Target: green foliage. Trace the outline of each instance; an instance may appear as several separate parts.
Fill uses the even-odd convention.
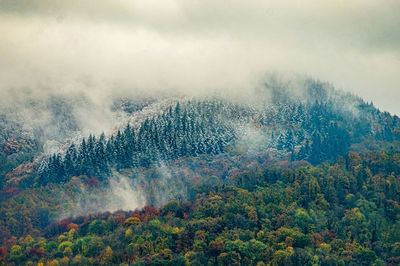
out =
[[[340,265],[397,265],[400,257],[400,180],[394,177],[400,175],[400,169],[385,160],[398,160],[398,153],[360,154],[350,153],[343,161],[333,164],[325,164],[317,167],[303,166],[292,168],[271,166],[246,172],[246,179],[239,174],[213,189],[201,187],[197,188],[197,196],[189,202],[171,201],[160,209],[147,207],[141,211],[116,213],[69,220],[69,225],[47,233],[46,239],[28,236],[13,240],[14,244],[7,249],[6,261],[18,265],[30,262],[62,263],[68,260],[74,265],[120,265],[124,263],[135,265]],[[111,228],[109,221],[114,221]]]

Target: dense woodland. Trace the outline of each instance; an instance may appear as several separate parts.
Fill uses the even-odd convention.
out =
[[[216,155],[223,152],[225,147],[234,139],[234,132],[219,122],[214,112],[222,109],[222,102],[206,102],[187,105],[182,108],[180,102],[173,108],[171,107],[161,116],[145,120],[137,130],[128,125],[125,129],[119,131],[108,139],[103,134],[98,138],[92,135],[82,141],[78,148],[73,143],[67,150],[65,155],[53,154],[40,170],[40,184],[65,182],[72,176],[82,175],[93,176],[104,178],[108,176],[112,167],[119,169],[134,167],[148,167],[157,162],[171,160],[185,156],[196,156],[202,154]]]
[[[160,113],[135,124],[130,124],[109,135],[91,135],[65,147],[50,156],[41,156],[41,140],[23,134],[16,136],[18,125],[0,116],[1,125],[13,125],[0,132],[0,201],[0,265],[400,265],[400,118],[384,112],[354,96],[334,91],[318,82],[310,81],[302,99],[294,97],[280,87],[271,91],[269,101],[258,107],[215,99],[183,100],[171,105]],[[82,216],[61,214],[84,193],[96,193],[107,189],[113,176],[120,174],[131,180],[144,195],[147,206],[139,210],[89,213]],[[71,117],[61,100],[50,105],[56,114],[54,119]],[[136,105],[123,101],[123,110],[133,116],[148,102]],[[72,119],[68,124],[76,126]]]
[[[324,89],[315,85],[309,93],[315,101],[305,102],[290,100],[281,95],[275,95],[274,104],[257,110],[249,107],[217,100],[198,101],[179,103],[167,110],[161,115],[147,119],[136,128],[129,125],[108,138],[103,134],[98,137],[93,135],[83,139],[79,145],[71,144],[64,153],[54,154],[42,164],[39,171],[40,179],[36,181],[37,186],[49,183],[60,183],[68,181],[70,177],[79,175],[96,176],[103,179],[110,175],[111,169],[119,169],[135,167],[146,167],[182,157],[219,154],[235,148],[241,133],[240,126],[258,128],[263,136],[260,146],[285,152],[293,160],[306,160],[313,164],[334,160],[338,156],[345,155],[349,150],[351,144],[360,142],[369,137],[386,141],[400,140],[400,119],[381,112],[360,100],[355,101],[360,114],[347,111],[340,107],[337,99],[327,97]],[[244,140],[251,142],[251,138]]]
[[[317,167],[307,166],[291,167],[282,165],[264,168],[258,167],[253,171],[237,175],[225,183],[211,187],[199,186],[194,201],[172,201],[161,208],[147,207],[138,211],[109,213],[67,219],[48,225],[43,234],[33,237],[29,234],[19,238],[11,238],[4,242],[1,254],[3,262],[17,265],[215,265],[398,265],[400,261],[400,153],[392,152],[371,153],[362,155],[353,152],[331,164],[323,164]]]

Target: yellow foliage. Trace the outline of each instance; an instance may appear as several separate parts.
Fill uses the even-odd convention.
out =
[[[177,227],[173,227],[169,225],[163,225],[161,229],[162,229],[162,231],[166,233],[178,235],[178,234],[182,234],[184,230],[184,228]]]
[[[63,242],[67,240],[67,237],[63,234],[62,234],[58,236],[58,242]]]
[[[180,234],[185,230],[183,228],[175,227],[173,227],[172,232],[171,230],[172,234]]]
[[[74,240],[77,234],[76,230],[74,229],[70,229],[67,234],[68,236],[68,240],[72,241],[73,240]]]
[[[222,197],[218,195],[211,195],[209,198],[210,201],[218,201],[222,200]]]
[[[291,260],[290,258],[291,256],[294,252],[292,247],[290,247],[285,250],[279,250],[274,253],[271,265],[275,266],[280,265],[287,265],[289,264]]]
[[[113,251],[111,247],[109,246],[108,245],[104,251],[103,250],[102,259],[105,263],[106,262],[111,260],[113,253]]]
[[[43,248],[46,246],[46,239],[44,238],[39,238],[38,241],[39,246]]]
[[[323,250],[328,251],[332,250],[331,249],[331,245],[326,243],[321,243],[319,247]]]
[[[248,204],[245,208],[245,209],[247,213],[247,215],[251,221],[258,221],[258,216],[256,210],[253,206],[248,206]]]
[[[22,252],[22,247],[19,245],[13,245],[11,249],[11,253],[14,254],[18,254]]]
[[[65,266],[63,265],[68,266],[70,263],[70,259],[68,257],[64,257],[60,259],[60,265]]]
[[[74,264],[80,264],[82,261],[82,257],[79,253],[78,255],[76,255],[73,259]]]
[[[126,219],[124,223],[126,225],[139,225],[141,222],[139,218],[137,217],[130,217]]]
[[[54,259],[50,261],[47,263],[47,266],[60,266],[60,264],[57,259]]]
[[[129,227],[125,232],[125,237],[128,238],[132,237],[133,236],[133,232]]]
[[[70,247],[66,247],[63,252],[64,255],[67,256],[72,256],[73,254],[73,252],[71,248]]]
[[[289,247],[286,249],[287,251],[290,255],[294,254],[294,250],[293,247]]]
[[[205,240],[206,238],[206,232],[203,230],[199,230],[195,232],[195,235],[196,239]]]
[[[171,250],[166,248],[167,249],[162,249],[159,253],[160,256],[164,259],[168,259],[168,260],[172,259],[173,255],[172,251]]]
[[[34,240],[32,236],[31,235],[27,235],[24,239],[24,243],[27,244],[29,244],[33,242]]]

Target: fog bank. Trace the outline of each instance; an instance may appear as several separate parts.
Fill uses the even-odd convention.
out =
[[[88,95],[93,102],[101,105],[109,99],[111,95],[150,96],[164,94],[205,95],[217,93],[239,98],[252,93],[252,89],[257,87],[266,72],[299,73],[330,82],[340,88],[356,93],[386,110],[396,113],[400,113],[397,101],[400,97],[400,34],[398,30],[400,26],[400,3],[394,0],[376,1],[320,1],[312,0],[300,1],[232,1],[228,4],[221,1],[192,1],[172,0],[164,1],[92,0],[82,1],[40,0],[36,1],[16,0],[2,0],[0,4],[0,93],[2,105],[11,103],[23,95],[29,94],[33,97],[45,97],[52,94],[61,95]]]

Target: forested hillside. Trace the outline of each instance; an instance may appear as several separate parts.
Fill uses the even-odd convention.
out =
[[[73,106],[73,100],[53,98],[45,103],[34,102],[34,106],[49,115],[46,123],[25,125],[11,114],[1,116],[0,219],[0,263],[7,265],[306,265],[398,265],[400,261],[400,178],[400,119],[378,109],[354,95],[335,90],[330,85],[308,79],[296,93],[285,83],[269,83],[253,99],[240,101],[218,97],[154,99],[113,99],[110,117],[118,121],[103,133],[85,133],[80,114],[86,102]]]
[[[352,144],[361,142],[369,138],[386,141],[400,140],[400,119],[381,112],[372,106],[353,96],[335,91],[323,84],[311,81],[304,93],[308,95],[299,100],[291,97],[290,92],[284,93],[282,87],[272,90],[272,100],[259,108],[216,99],[178,103],[166,110],[161,115],[147,119],[136,128],[129,125],[108,138],[103,134],[98,137],[92,135],[82,141],[80,145],[72,144],[64,154],[55,154],[43,163],[39,171],[40,178],[38,182],[41,186],[50,182],[58,183],[67,181],[70,177],[78,175],[96,176],[103,179],[109,175],[112,168],[120,169],[135,167],[144,167],[187,156],[197,156],[203,154],[214,155],[229,151],[237,151],[242,146],[257,146],[258,150],[276,149],[293,160],[306,160],[313,164],[334,160],[338,156],[345,155]],[[247,134],[247,131],[255,131],[257,136]]]
[[[381,153],[362,154],[350,153],[335,164],[324,164],[317,167],[307,166],[291,167],[280,165],[259,167],[239,174],[222,183],[196,188],[196,197],[192,200],[171,201],[160,208],[148,206],[141,210],[100,214],[66,219],[49,225],[37,236],[26,235],[20,238],[10,238],[4,244],[1,255],[3,262],[18,265],[46,265],[247,265],[398,265],[400,261],[400,225],[399,221],[400,183],[400,153]]]

